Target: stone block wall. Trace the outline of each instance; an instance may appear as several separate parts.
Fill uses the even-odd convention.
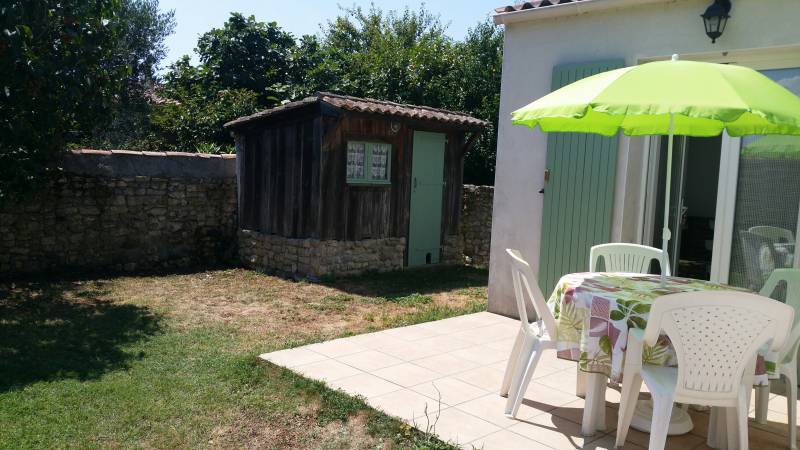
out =
[[[488,267],[489,261],[492,219],[492,211],[494,186],[486,186],[464,185],[463,189],[462,208],[459,232],[465,263],[480,267]]]
[[[358,241],[346,241],[307,239],[296,239],[264,234],[249,230],[239,230],[239,253],[242,263],[251,268],[271,272],[309,277],[352,275],[370,271],[383,272],[402,269],[405,244],[405,238],[370,239]]]
[[[211,265],[235,260],[236,242],[236,196],[235,155],[206,155],[175,153],[83,150],[66,154],[60,164],[64,173],[50,181],[47,186],[20,204],[10,204],[0,207],[0,276],[30,273],[110,270],[125,271],[180,268],[195,265]]]

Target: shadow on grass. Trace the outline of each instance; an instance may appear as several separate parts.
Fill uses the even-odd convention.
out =
[[[479,288],[486,287],[488,282],[488,270],[466,266],[437,266],[433,267],[415,268],[383,273],[370,272],[361,275],[335,278],[325,277],[320,280],[321,284],[353,294],[370,297],[381,297],[389,299],[395,299],[409,296],[415,294],[429,294],[459,289]]]
[[[125,345],[145,339],[161,331],[161,319],[140,306],[113,303],[102,299],[107,293],[102,282],[58,282],[0,283],[0,376],[0,392],[18,389],[30,383],[72,378],[79,380],[95,379],[110,371],[127,368],[130,362],[145,355],[123,349]]]

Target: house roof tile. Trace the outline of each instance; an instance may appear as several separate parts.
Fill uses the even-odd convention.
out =
[[[521,2],[513,4],[514,5],[501,6],[495,9],[496,14],[501,14],[508,13],[530,9],[544,8],[554,6],[562,5],[570,3],[585,2],[592,0],[532,0],[534,1]]]

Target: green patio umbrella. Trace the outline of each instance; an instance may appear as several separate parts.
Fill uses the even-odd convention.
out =
[[[512,113],[512,123],[534,127],[538,126],[543,132],[586,132],[612,136],[621,131],[628,136],[645,135],[669,135],[664,216],[663,241],[664,258],[666,258],[668,242],[671,236],[668,224],[673,135],[706,137],[719,135],[724,129],[732,136],[763,134],[800,135],[800,98],[757,71],[740,66],[678,60],[675,54],[670,61],[660,61],[609,71],[582,79],[555,91]],[[665,282],[665,275],[662,270],[662,286]]]
[[[744,146],[740,156],[754,158],[783,159],[791,159],[795,160],[800,159],[800,137],[787,135],[772,135],[762,137]]]

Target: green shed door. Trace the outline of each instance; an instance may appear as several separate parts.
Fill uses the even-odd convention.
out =
[[[589,270],[589,248],[597,244],[609,242],[611,235],[614,184],[618,139],[583,133],[548,133],[543,218],[541,238],[539,280],[542,291],[547,295],[553,290],[560,277],[564,274]],[[553,71],[552,90],[557,89],[580,79],[602,72],[623,67],[623,60],[597,62],[556,66]]]
[[[415,131],[413,137],[409,235],[408,240],[408,265],[413,266],[438,263],[440,257],[444,159],[445,145],[445,134]]]

